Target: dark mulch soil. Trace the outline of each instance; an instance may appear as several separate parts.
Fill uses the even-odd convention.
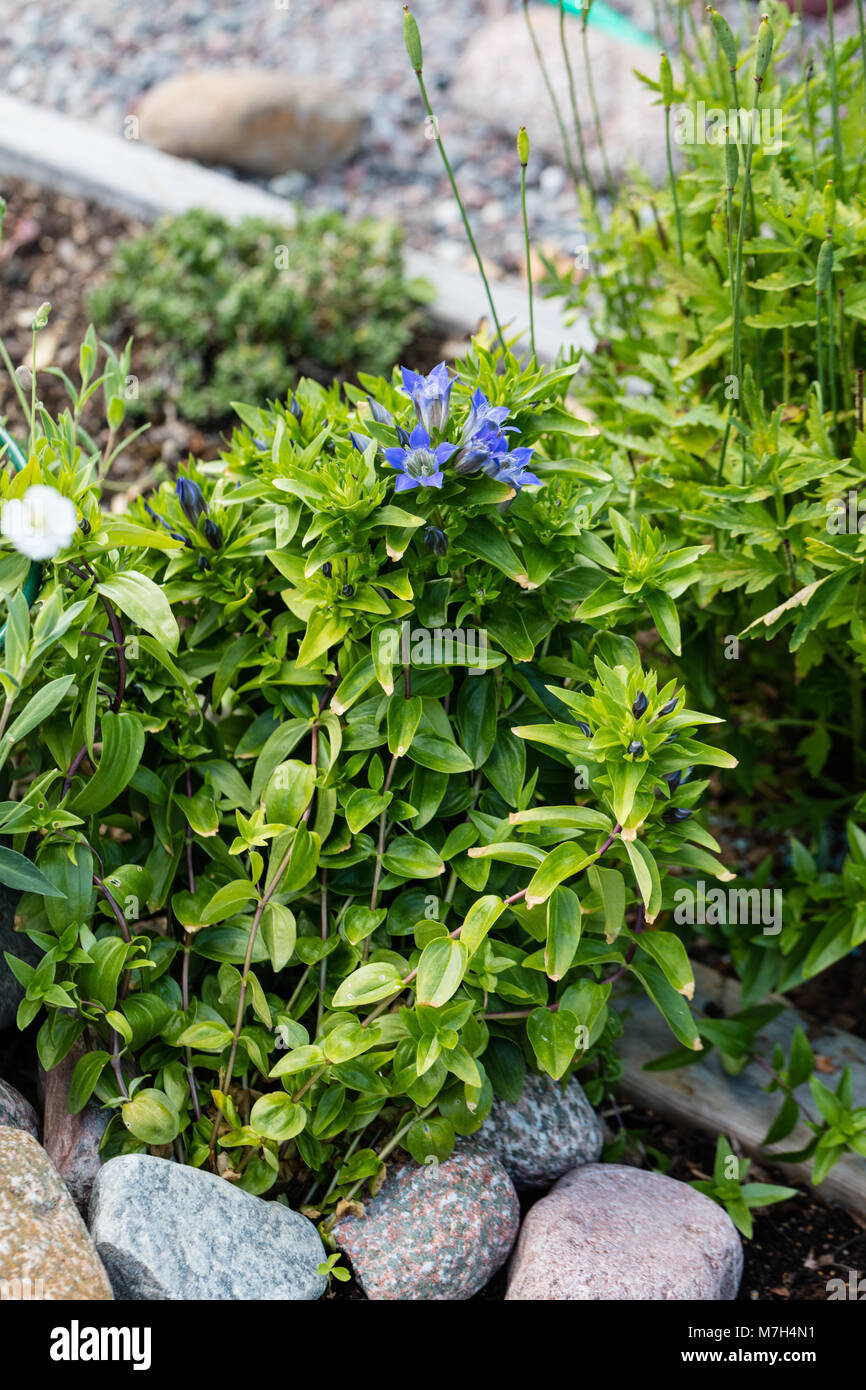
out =
[[[77,383],[79,346],[88,325],[87,297],[106,272],[117,240],[137,235],[143,228],[141,222],[86,199],[67,196],[25,181],[2,179],[0,191],[7,204],[0,255],[0,333],[14,366],[31,364],[32,315],[44,300],[53,306],[49,324],[38,336],[37,368],[59,367]],[[223,429],[196,427],[167,414],[120,454],[112,468],[108,490],[127,491],[134,482],[136,492],[146,491],[189,452],[202,459],[216,458],[232,430],[228,420]],[[405,350],[405,360],[418,370],[427,371],[450,352],[441,332],[428,325]],[[56,415],[70,403],[61,379],[38,369],[38,394],[48,411]],[[10,429],[20,433],[25,420],[6,372],[0,363],[0,417],[7,416]],[[98,392],[85,409],[82,422],[100,445],[108,435],[101,418],[102,400]],[[133,345],[132,368],[135,372],[136,352]]]

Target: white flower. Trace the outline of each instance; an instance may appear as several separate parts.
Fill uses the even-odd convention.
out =
[[[0,531],[18,551],[34,561],[48,560],[70,544],[78,524],[76,509],[71,500],[52,487],[43,485],[34,485],[27,490],[22,498],[12,498],[6,501],[0,515]]]

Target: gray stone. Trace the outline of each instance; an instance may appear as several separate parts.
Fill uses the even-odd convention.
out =
[[[621,1165],[586,1165],[565,1175],[526,1215],[510,1266],[507,1301],[690,1300],[734,1300],[744,1268],[741,1239],[725,1210],[687,1184],[650,1172]]]
[[[137,111],[140,138],[170,154],[231,167],[254,175],[274,176],[290,170],[313,173],[351,158],[359,149],[366,113],[341,84],[322,78],[252,68],[182,72],[146,92]]]
[[[569,1170],[598,1160],[604,1143],[601,1126],[578,1081],[572,1078],[565,1090],[548,1076],[527,1072],[520,1101],[512,1103],[496,1097],[489,1117],[470,1140],[498,1158],[517,1188],[547,1187]]]
[[[69,1087],[76,1064],[87,1049],[83,1039],[79,1039],[62,1062],[48,1073],[40,1069],[41,1092],[43,1100],[44,1147],[58,1170],[80,1211],[86,1214],[93,1184],[101,1166],[99,1147],[111,1113],[91,1099],[78,1114],[70,1115],[68,1105]]]
[[[502,1165],[488,1154],[463,1150],[453,1153],[446,1161],[424,1165],[413,1163],[391,1168],[378,1195],[364,1202],[364,1217],[346,1216],[333,1227],[337,1243],[351,1260],[354,1272],[369,1300],[466,1300],[481,1289],[508,1256],[519,1226],[519,1207],[516,1192]]]
[[[318,1232],[307,1218],[279,1203],[247,1194],[216,1175],[149,1155],[135,1154],[112,1157],[100,1170],[90,1200],[89,1229],[118,1298],[137,1300],[235,1300],[308,1301],[320,1298],[327,1284],[316,1268],[326,1257]]]
[[[113,1296],[109,1281],[80,1216],[46,1153],[30,1134],[19,1129],[0,1127],[0,1298],[32,1298],[45,1301],[90,1300],[111,1300]]]
[[[39,1123],[37,1114],[29,1101],[14,1088],[0,1079],[0,1125],[25,1131],[38,1141],[39,1135]]]
[[[32,965],[37,964],[43,952],[25,935],[14,930],[14,917],[20,895],[0,885],[0,1029],[14,1025],[19,1004],[24,995],[24,990],[7,965],[4,953],[8,953]]]
[[[513,135],[519,122],[525,122],[535,155],[561,161],[563,149],[559,128],[529,36],[521,9],[479,26],[464,50],[449,90],[463,115],[492,124]],[[614,178],[622,175],[630,162],[637,162],[651,178],[659,182],[665,175],[664,118],[660,108],[654,106],[655,95],[634,76],[633,67],[657,77],[658,51],[590,27],[588,37],[594,85],[605,149]],[[532,23],[564,120],[575,165],[580,173],[566,69],[563,61],[556,7],[531,6]],[[596,186],[603,184],[603,164],[584,72],[579,20],[569,18],[566,27],[589,172]]]

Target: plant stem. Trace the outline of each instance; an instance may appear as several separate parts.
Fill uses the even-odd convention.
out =
[[[841,199],[845,200],[844,171],[841,143],[837,82],[834,28],[834,0],[827,0],[827,14],[829,34],[828,57],[828,75],[831,103],[834,162],[834,183]]]
[[[600,117],[593,82],[587,36],[587,22],[592,1],[589,0],[582,12],[582,43],[587,86],[590,98],[596,135],[603,164],[605,180],[605,190],[609,199],[613,197],[613,182],[605,148]]]
[[[676,223],[679,258],[682,265],[684,262],[684,254],[681,215],[672,158],[670,130],[670,107],[665,105],[665,131],[667,164],[671,187]]]
[[[560,40],[569,83],[569,91],[575,134],[584,181],[591,194],[592,185],[587,162],[572,65],[568,49],[565,30],[565,17],[564,0],[559,0]]]
[[[432,119],[437,135],[436,141],[451,187],[459,208],[464,228],[477,264],[480,276],[482,280],[493,320],[503,353],[507,350],[486,273],[450,163],[447,156],[441,134],[438,130],[438,124],[428,96],[422,72],[417,69],[415,73],[427,115]]]
[[[545,86],[549,96],[559,130],[566,164],[575,190],[579,188],[579,177],[574,164],[562,111],[551,82],[543,54],[537,39],[529,14],[528,0],[523,0],[523,11],[526,24]]]
[[[528,288],[530,327],[530,343],[533,360],[536,360],[536,352],[534,318],[534,304],[530,238],[526,204],[526,165],[521,163],[521,197],[525,250],[526,268]]]

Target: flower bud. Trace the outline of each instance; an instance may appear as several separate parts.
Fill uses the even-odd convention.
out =
[[[835,212],[836,202],[835,189],[833,180],[828,180],[825,185],[823,196],[823,217],[825,234],[829,239],[833,235],[835,224]]]
[[[665,715],[673,712],[677,705],[680,697],[679,693],[676,693],[672,698],[663,705],[659,711],[659,716]]]
[[[660,56],[660,84],[663,103],[666,109],[670,108],[673,103],[674,92],[671,66],[666,53],[662,52]]]
[[[706,12],[710,19],[719,48],[732,72],[737,68],[737,54],[735,37],[726,19],[711,6],[706,6]]]
[[[408,6],[404,6],[404,39],[407,52],[414,71],[419,74],[423,68],[422,48],[420,34],[417,23]]]
[[[221,528],[208,517],[204,523],[202,529],[204,537],[212,548],[216,550],[220,549],[223,543],[223,534]]]
[[[628,744],[627,753],[634,757],[639,757],[645,752],[643,743],[638,740],[633,740]]]
[[[22,364],[15,369],[15,376],[18,382],[25,391],[30,390],[32,383],[32,374],[30,370],[27,366]]]
[[[205,555],[201,554],[197,557],[197,566],[200,572],[204,572],[210,570],[211,566],[209,561]]]
[[[830,289],[833,267],[834,252],[832,242],[826,239],[822,244],[818,255],[816,287],[818,294],[824,294]]]
[[[343,585],[341,592],[343,597],[348,598],[354,597],[355,589],[353,585],[349,583]]]
[[[394,422],[392,414],[383,406],[369,395],[367,398],[372,418],[378,423],[393,426]]]
[[[201,516],[205,514],[207,510],[206,504],[201,489],[198,484],[184,476],[177,478],[176,487],[176,494],[182,511],[192,526],[196,526]]]
[[[674,792],[680,784],[683,775],[682,770],[676,770],[678,771],[663,774],[663,779],[667,782],[671,792]]]
[[[424,532],[424,542],[428,549],[434,554],[438,556],[444,556],[448,550],[448,541],[446,535],[441,529],[434,527],[427,527]]]
[[[681,807],[673,807],[664,812],[663,819],[667,824],[675,824],[683,821],[691,817],[692,810]]]
[[[35,314],[32,323],[33,330],[38,330],[44,328],[48,321],[51,310],[51,303],[46,301],[40,305]]]
[[[768,69],[772,55],[774,40],[773,32],[768,16],[764,14],[759,25],[756,39],[755,60],[755,81],[759,86]]]
[[[521,165],[525,168],[529,160],[529,138],[525,126],[521,126],[517,139],[517,146],[518,154]]]
[[[332,577],[332,565],[330,561],[325,561],[321,567],[321,572],[324,577],[328,579]]]
[[[739,151],[736,141],[731,139],[726,126],[726,134],[727,140],[725,148],[726,187],[728,191],[733,191],[736,185],[739,171]]]
[[[302,409],[294,392],[292,392],[288,408],[291,415],[298,420],[302,419]]]
[[[635,699],[632,708],[632,713],[635,718],[640,718],[645,712],[648,707],[648,699],[644,691],[640,691]]]
[[[577,727],[584,736],[588,738],[592,738],[592,732],[590,727],[585,721],[577,721]]]

